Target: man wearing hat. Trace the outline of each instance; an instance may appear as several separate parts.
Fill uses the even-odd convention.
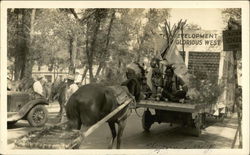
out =
[[[184,82],[180,78],[175,75],[174,70],[175,69],[173,65],[172,64],[168,64],[170,65],[167,65],[165,70],[164,87],[162,92],[162,96],[164,100],[169,100],[175,102],[183,102],[185,98],[186,100],[187,87],[186,87]]]
[[[73,93],[78,90],[79,87],[78,86],[75,82],[75,80],[74,75],[69,75],[67,78],[67,85],[68,87],[66,95],[66,100],[68,100]]]
[[[38,75],[36,79],[36,80],[33,85],[33,89],[35,94],[35,98],[38,98],[45,97],[45,93],[43,87],[44,82],[45,84],[45,80],[43,76],[42,75]]]
[[[67,82],[67,87],[65,88],[67,88],[66,92],[65,101],[64,105],[63,112],[61,119],[61,122],[64,122],[66,120],[66,116],[65,107],[68,100],[71,96],[73,93],[77,91],[79,87],[78,86],[75,82],[75,78],[74,75],[70,75],[66,78]]]
[[[152,91],[152,98],[156,98],[154,99],[158,100],[160,99],[163,83],[163,76],[162,72],[160,68],[160,59],[155,57],[153,58],[152,59],[150,63],[151,69],[152,70],[150,72],[151,76],[149,80],[150,80]]]

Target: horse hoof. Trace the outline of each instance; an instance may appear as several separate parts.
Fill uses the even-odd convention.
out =
[[[108,146],[108,149],[112,149],[112,146]]]

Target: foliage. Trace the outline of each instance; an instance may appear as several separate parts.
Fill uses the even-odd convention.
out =
[[[89,73],[93,66],[100,66],[100,77],[93,77],[91,78],[104,79],[106,71],[111,69],[114,74],[114,83],[125,76],[123,72],[127,64],[134,61],[142,61],[142,57],[152,57],[152,53],[156,52],[156,47],[159,48],[155,39],[161,33],[160,26],[169,16],[169,9],[36,9],[34,21],[32,22],[33,32],[29,32],[32,37],[32,46],[28,47],[31,52],[31,56],[30,59],[38,65],[47,65],[51,68],[64,68],[69,67],[72,60],[76,63],[76,67],[88,66]],[[17,35],[17,25],[18,21],[15,12],[16,9],[8,9],[8,59],[10,63],[8,63],[8,68],[14,70],[15,66],[16,44],[16,39],[21,37]],[[75,39],[76,43],[74,52],[72,49],[72,39]],[[72,58],[72,53],[76,56]],[[92,57],[87,57],[89,53]],[[115,17],[113,15],[115,11]]]
[[[202,29],[201,26],[198,25],[193,23],[189,23],[191,24],[186,24],[184,28],[184,30],[201,30]]]
[[[36,36],[37,40],[36,49],[40,50],[41,51],[36,53],[40,56],[36,59],[40,65],[48,64],[52,64],[59,63],[61,67],[62,66],[68,66],[69,64],[69,51],[68,53],[70,35],[72,35],[75,33],[79,33],[79,37],[80,36],[79,29],[80,28],[78,24],[71,18],[65,13],[55,9],[43,9],[40,14],[37,15],[36,26],[35,24],[37,34]]]
[[[235,22],[241,26],[242,24],[242,12],[241,8],[227,8],[222,10],[223,21],[226,23],[228,23],[228,22],[230,18],[234,20]],[[238,66],[242,66],[242,51],[238,51],[237,54]],[[228,27],[224,28],[227,29],[228,29]]]
[[[222,14],[224,19],[224,22],[228,23],[227,22],[230,17],[237,21],[241,24],[241,15],[242,11],[241,13],[241,8],[227,8],[222,10]]]
[[[190,80],[190,88],[195,88],[199,93],[198,98],[192,99],[192,102],[190,103],[198,104],[202,103],[207,104],[216,104],[219,96],[221,95],[223,89],[223,85],[222,84],[218,84],[218,79],[216,76],[212,76],[208,74],[207,75],[206,77],[201,79],[200,77],[205,75],[204,74],[203,72],[198,72],[197,71],[196,76],[192,76]]]

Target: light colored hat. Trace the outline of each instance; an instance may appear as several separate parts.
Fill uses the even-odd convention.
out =
[[[75,79],[74,75],[69,75],[68,74],[67,79],[70,80],[74,81]]]
[[[44,78],[43,75],[37,75],[37,80],[40,80]]]

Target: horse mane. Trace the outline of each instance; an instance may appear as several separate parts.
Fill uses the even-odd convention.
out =
[[[142,76],[144,77],[146,72],[144,68],[137,62],[132,62],[137,65],[141,71]]]
[[[120,85],[122,86],[126,86],[131,94],[135,97],[136,101],[139,101],[140,99],[140,94],[141,88],[139,80],[135,78],[131,78],[133,79],[129,79],[125,81]],[[136,87],[133,87],[133,85],[136,85]],[[133,90],[131,89],[134,88]]]

